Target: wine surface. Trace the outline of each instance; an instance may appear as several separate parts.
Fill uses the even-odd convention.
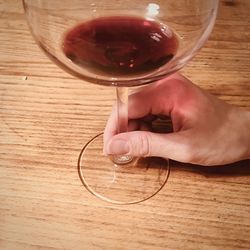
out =
[[[107,74],[117,75],[132,74],[139,74],[152,71],[162,66],[170,61],[176,53],[178,48],[178,40],[173,31],[169,28],[151,20],[135,17],[110,16],[112,17],[103,17],[91,20],[80,24],[67,31],[63,40],[62,48],[65,55],[73,62],[78,65],[91,71],[97,70]]]

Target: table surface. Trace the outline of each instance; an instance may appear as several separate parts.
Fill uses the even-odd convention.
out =
[[[250,161],[245,161],[222,167],[214,167],[208,168],[174,162],[167,184],[156,196],[142,203],[133,205],[113,205],[99,200],[87,192],[80,182],[77,171],[77,161],[80,150],[91,137],[102,131],[114,100],[114,90],[84,82],[65,73],[47,58],[34,42],[27,27],[20,0],[0,0],[0,163],[0,249],[144,249],[250,249]],[[225,1],[220,1],[220,8],[215,28],[209,40],[204,47],[182,72],[201,87],[220,98],[232,104],[246,108],[250,108],[250,0]]]

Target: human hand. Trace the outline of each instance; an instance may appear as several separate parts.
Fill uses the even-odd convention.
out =
[[[107,123],[104,134],[104,152],[107,154],[124,154],[138,156],[156,156],[173,159],[182,162],[191,163],[209,166],[226,164],[241,160],[250,158],[250,112],[230,105],[216,98],[200,88],[184,77],[178,74],[174,74],[168,78],[147,86],[140,92],[135,93],[129,96],[129,132],[117,134],[116,112],[114,108]],[[156,133],[150,132],[150,123],[159,116],[168,116],[172,119],[173,129],[173,133]]]

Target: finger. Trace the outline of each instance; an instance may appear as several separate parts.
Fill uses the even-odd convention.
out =
[[[161,115],[166,116],[170,116],[173,109],[178,98],[175,97],[181,93],[182,93],[189,81],[180,75],[178,74],[174,74],[170,76],[150,85],[146,86],[138,91],[129,96],[129,101],[128,106],[129,110],[128,114],[130,119],[136,119],[144,117],[151,115],[152,116],[156,115],[157,116]]]
[[[190,161],[190,144],[189,135],[188,131],[184,131],[176,133],[164,134],[160,134],[143,131],[132,131],[134,132],[123,133],[115,135],[109,142],[107,146],[107,154],[116,154],[118,155],[123,154],[136,156],[140,157],[153,156],[168,158],[179,161],[184,162]]]
[[[117,107],[115,104],[112,109],[111,113],[105,127],[103,137],[103,153],[106,154],[106,150],[107,144],[111,137],[117,134]]]
[[[145,131],[150,131],[152,128],[151,123],[138,120],[130,120],[128,123],[128,130],[129,132],[138,130]],[[112,125],[117,125],[113,122],[112,121],[114,118],[110,116],[108,124],[110,124],[110,126],[106,126],[104,133],[104,147],[103,151],[105,155],[106,153],[106,146],[109,140],[116,134],[117,134],[116,128],[117,127]]]
[[[117,134],[117,108],[116,104],[115,104],[112,109],[111,115],[110,116],[108,120],[105,128],[103,137],[104,137],[104,147],[103,151],[105,155],[106,153],[106,146],[109,140],[116,134]],[[138,120],[129,120],[128,123],[128,131],[143,130],[149,130],[149,127],[144,125],[145,126],[141,126],[141,122]],[[155,119],[155,117],[153,116],[149,116],[144,118],[146,119],[144,120],[149,121]]]

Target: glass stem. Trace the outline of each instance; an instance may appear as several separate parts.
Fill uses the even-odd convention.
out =
[[[128,130],[128,88],[126,87],[118,87],[116,88],[117,102],[117,132],[120,133],[127,132]]]
[[[116,88],[117,102],[117,132],[119,133],[123,133],[128,131],[128,88],[126,87],[118,87]],[[128,163],[132,161],[133,160],[133,156],[123,155],[113,155],[112,158],[113,162],[118,165],[123,165]]]

